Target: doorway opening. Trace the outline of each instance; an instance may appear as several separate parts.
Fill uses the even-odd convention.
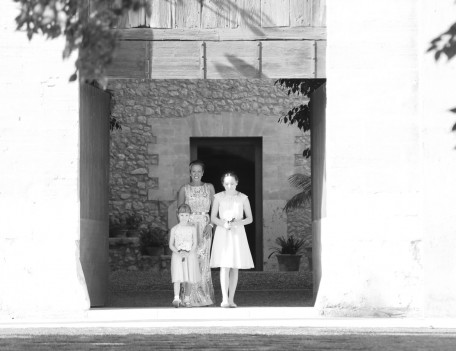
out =
[[[201,159],[207,165],[204,175],[204,181],[213,184],[216,193],[224,190],[221,181],[221,176],[228,171],[233,171],[239,176],[239,184],[237,189],[248,196],[252,210],[253,218],[253,223],[245,227],[248,241],[252,256],[255,266],[255,270],[259,271],[263,270],[263,246],[262,221],[262,137],[190,137],[190,159]]]
[[[321,222],[325,215],[324,207],[325,131],[325,93],[323,89],[313,101],[311,141],[312,153],[311,165],[312,175],[312,254],[313,267],[306,261],[299,273],[280,273],[272,264],[276,264],[275,257],[267,258],[275,237],[286,234],[288,228],[298,228],[283,216],[283,201],[290,196],[287,192],[290,188],[286,176],[303,168],[302,162],[309,162],[302,159],[302,147],[305,140],[290,128],[280,126],[275,117],[239,112],[202,113],[188,116],[185,123],[168,118],[154,118],[154,129],[141,138],[137,132],[129,134],[128,128],[125,132],[111,134],[111,154],[109,174],[112,181],[110,189],[111,196],[109,206],[121,214],[135,212],[152,217],[147,223],[160,224],[173,215],[174,193],[188,176],[188,162],[193,159],[201,159],[208,165],[203,180],[213,184],[217,192],[224,190],[220,181],[221,174],[231,169],[239,175],[240,181],[238,189],[249,197],[255,221],[246,227],[249,243],[256,270],[246,274],[247,279],[240,278],[239,291],[253,291],[252,286],[264,282],[267,288],[279,290],[289,297],[284,297],[275,291],[266,297],[275,297],[275,306],[297,305],[311,306],[312,293],[317,294],[321,273],[320,255],[321,247],[320,234]],[[157,307],[169,305],[170,274],[161,274],[168,270],[165,258],[137,254],[139,240],[135,237],[107,237],[108,218],[105,218],[104,243],[95,242],[89,232],[81,234],[86,276],[90,275],[94,259],[101,257],[94,248],[109,251],[111,261],[107,263],[108,255],[104,256],[106,267],[111,267],[111,272],[103,271],[105,281],[109,278],[109,296],[103,293],[98,304],[92,296],[92,306],[131,307]],[[244,301],[246,305],[262,304],[257,290],[254,299]],[[122,139],[131,138],[130,146],[136,145],[138,149],[124,148]],[[125,157],[137,166],[125,170]],[[94,291],[94,281],[103,281],[94,274],[94,278],[87,282]],[[130,122],[137,124],[148,122],[138,118]],[[93,137],[84,141],[88,147]],[[138,150],[145,150],[143,155],[138,154]],[[118,90],[125,89],[120,82]],[[214,274],[213,283],[219,279]],[[290,277],[285,284],[283,277]],[[254,82],[259,86],[263,81]],[[118,105],[126,102],[119,100]],[[213,102],[208,98],[208,104]]]

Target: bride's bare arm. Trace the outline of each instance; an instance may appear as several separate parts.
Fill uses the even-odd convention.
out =
[[[177,204],[178,208],[180,205],[185,203],[185,191],[184,187],[186,186],[182,186],[179,190],[178,195]]]

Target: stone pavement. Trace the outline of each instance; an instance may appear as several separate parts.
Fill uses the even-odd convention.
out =
[[[238,290],[235,296],[235,300],[238,305],[244,307],[313,307],[313,295],[312,290],[293,289],[295,290]],[[142,291],[137,292],[121,293],[111,292],[110,299],[109,307],[134,308],[157,307],[170,307],[173,299],[173,290],[152,290],[144,292]],[[219,306],[221,302],[221,290],[215,290],[215,306]]]
[[[0,350],[126,350],[131,351],[142,350],[309,350],[456,350],[456,319],[382,318],[331,318],[319,316],[313,308],[299,307],[240,307],[236,309],[224,309],[217,307],[206,308],[123,308],[91,309],[85,317],[77,319],[48,321],[40,319],[24,321],[0,321]]]
[[[412,351],[425,350],[454,351],[456,347],[456,334],[455,330],[415,329],[398,329],[340,328],[278,327],[228,327],[196,328],[189,327],[185,328],[92,328],[88,330],[74,329],[62,331],[57,328],[51,329],[37,329],[25,333],[17,330],[10,330],[10,334],[0,329],[0,350],[16,351],[17,350],[127,350],[131,351],[140,350],[380,350],[385,351],[408,350]]]

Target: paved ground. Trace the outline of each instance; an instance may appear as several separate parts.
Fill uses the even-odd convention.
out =
[[[224,309],[217,306],[198,308],[171,308],[172,293],[166,280],[150,283],[151,279],[138,280],[135,276],[127,275],[111,292],[110,308],[91,309],[86,316],[71,320],[32,320],[24,321],[0,320],[0,350],[16,351],[21,350],[125,350],[129,351],[144,350],[380,350],[384,351],[409,350],[456,350],[456,320],[433,320],[390,318],[331,318],[319,316],[312,307],[312,292],[297,281],[301,278],[291,276],[287,279],[297,286],[289,290],[271,288],[288,286],[281,280],[284,276],[265,276],[256,279],[268,279],[267,284],[259,284],[246,275],[236,295],[237,309]],[[218,304],[221,295],[216,284],[216,298]]]
[[[330,328],[264,328],[254,327],[242,328],[238,327],[224,328],[188,328],[162,328],[150,329],[146,328],[98,329],[93,329],[89,331],[79,330],[66,331],[66,335],[59,334],[57,329],[34,330],[32,334],[15,331],[11,334],[5,334],[3,330],[0,336],[0,350],[14,351],[19,350],[126,350],[130,351],[143,350],[380,350],[384,351],[407,350],[413,351],[424,350],[454,351],[456,347],[456,330],[410,329],[364,329]]]
[[[236,292],[235,301],[239,306],[248,307],[309,307],[313,306],[312,290],[295,289],[293,290],[259,290],[253,291],[239,290]],[[127,307],[131,308],[142,307],[170,307],[173,299],[173,291],[169,290],[153,290],[144,292],[141,291],[137,292],[119,293],[111,292],[109,307]],[[215,296],[216,302],[215,306],[219,306],[221,302],[221,291],[215,289]]]

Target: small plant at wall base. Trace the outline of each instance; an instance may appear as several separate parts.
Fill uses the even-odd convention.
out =
[[[138,236],[139,235],[139,231],[138,231],[143,220],[142,216],[136,213],[132,213],[127,215],[126,220],[126,226],[128,230],[127,235],[127,236],[132,237]]]
[[[155,256],[164,254],[164,246],[168,245],[167,238],[167,231],[161,228],[157,227],[150,226],[146,229],[142,229],[140,233],[139,240],[140,250],[141,254],[146,255]]]
[[[269,258],[274,255],[276,255],[278,262],[280,271],[299,271],[299,266],[300,260],[302,255],[300,253],[304,245],[304,238],[295,238],[292,234],[287,238],[283,236],[276,238],[275,242],[278,246],[271,248],[271,252],[272,251],[268,257]]]

